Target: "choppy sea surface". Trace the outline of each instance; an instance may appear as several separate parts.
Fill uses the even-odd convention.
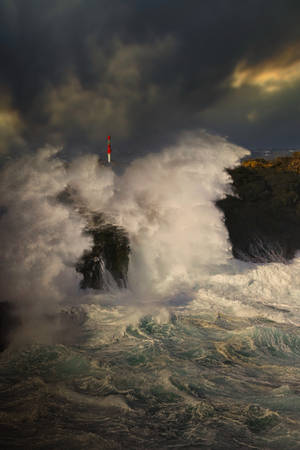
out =
[[[0,424],[2,448],[13,449],[152,449],[182,448],[241,449],[245,448],[298,449],[300,441],[300,334],[298,326],[278,323],[262,318],[240,318],[222,314],[202,314],[174,311],[169,319],[161,323],[146,315],[134,326],[123,327],[125,310],[121,308],[107,308],[86,305],[64,312],[80,331],[73,344],[31,345],[18,351],[6,352],[0,361],[0,391],[1,401]]]

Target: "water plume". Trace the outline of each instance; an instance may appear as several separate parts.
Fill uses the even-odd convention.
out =
[[[162,153],[149,155],[132,163],[122,177],[117,180],[115,193],[109,210],[118,224],[124,227],[129,233],[132,251],[129,279],[130,286],[140,292],[152,292],[166,294],[173,289],[184,284],[193,285],[203,273],[208,273],[231,258],[231,249],[226,229],[220,212],[215,206],[215,201],[228,193],[230,179],[224,168],[236,165],[244,154],[245,150],[231,144],[224,139],[206,134],[192,135],[186,133],[175,147],[165,149]]]
[[[84,292],[78,288],[79,280],[74,267],[84,250],[91,247],[91,240],[81,232],[86,224],[84,216],[78,209],[84,205],[85,213],[101,213],[106,221],[126,230],[130,239],[131,253],[128,278],[129,289],[125,296],[120,294],[117,288],[113,287],[114,304],[124,300],[135,305],[147,303],[147,310],[164,299],[169,298],[195,286],[203,276],[216,271],[231,258],[230,245],[220,211],[215,206],[215,201],[228,191],[230,179],[224,168],[235,166],[246,151],[230,143],[225,139],[203,133],[193,134],[186,133],[182,136],[177,145],[136,160],[120,175],[116,175],[110,167],[100,165],[96,155],[86,155],[66,164],[61,161],[55,149],[46,148],[33,155],[27,155],[9,163],[2,169],[0,195],[0,203],[4,212],[0,220],[2,247],[0,279],[3,300],[16,304],[23,323],[23,335],[50,338],[44,321],[63,304],[89,303],[103,301],[103,296],[89,290]],[[59,194],[68,187],[76,193],[75,202],[71,207],[58,201]]]

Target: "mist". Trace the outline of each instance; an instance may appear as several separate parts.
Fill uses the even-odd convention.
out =
[[[46,148],[33,155],[27,155],[7,164],[1,171],[0,204],[4,211],[0,220],[1,248],[0,275],[1,295],[2,301],[13,303],[22,325],[22,341],[34,339],[49,341],[56,327],[45,318],[57,312],[58,305],[67,300],[71,300],[78,291],[78,279],[74,270],[74,264],[82,253],[90,244],[89,239],[83,236],[82,231],[85,224],[81,218],[55,200],[56,196],[64,189],[66,181],[66,171],[63,164],[56,155],[58,150]]]

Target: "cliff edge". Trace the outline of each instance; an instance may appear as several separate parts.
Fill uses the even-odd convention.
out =
[[[287,262],[295,256],[296,251],[300,249],[300,152],[295,152],[291,156],[279,157],[272,160],[266,160],[262,158],[245,160],[239,167],[227,170],[232,179],[232,194],[217,202],[217,206],[223,211],[225,223],[232,246],[233,255],[237,258],[248,261],[259,262],[272,262],[276,261]]]

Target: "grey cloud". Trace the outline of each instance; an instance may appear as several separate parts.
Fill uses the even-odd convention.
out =
[[[300,147],[298,127],[300,110],[299,106],[300,100],[300,80],[297,83],[284,90],[269,94],[265,94],[255,87],[250,86],[246,86],[236,91],[230,93],[215,104],[201,112],[201,121],[206,128],[213,132],[220,132],[232,140],[234,138],[237,143],[255,149],[282,149],[289,148],[296,149]]]

